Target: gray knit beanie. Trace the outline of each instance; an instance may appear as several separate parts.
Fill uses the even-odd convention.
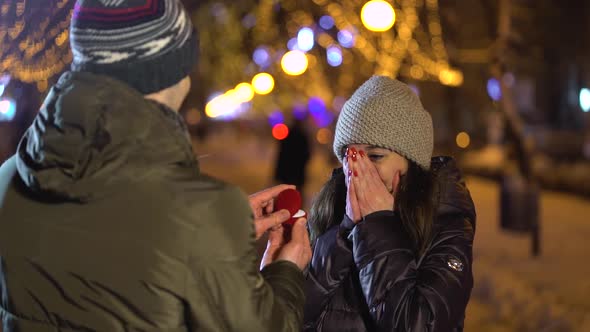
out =
[[[405,83],[383,76],[373,76],[355,91],[350,98],[344,105],[338,119],[336,127],[333,150],[338,159],[342,162],[344,148],[350,144],[367,144],[390,149],[414,162],[424,169],[429,170],[433,149],[433,129],[431,116],[424,109],[417,95]]]

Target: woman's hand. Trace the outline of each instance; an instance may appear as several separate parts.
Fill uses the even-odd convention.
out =
[[[256,238],[257,240],[269,229],[279,225],[290,218],[290,213],[286,210],[282,210],[274,212],[274,200],[279,193],[287,189],[295,189],[296,186],[281,184],[250,195],[249,200],[250,205],[254,214],[254,222],[256,233]]]
[[[394,207],[394,195],[390,193],[380,177],[376,168],[363,150],[358,151],[352,147],[347,153],[347,173],[348,189],[349,195],[347,195],[347,214],[355,223],[369,214],[379,211],[393,211]],[[392,184],[395,192],[400,180],[400,174],[398,170],[396,173]]]
[[[352,150],[347,149],[346,154],[343,165],[343,170],[345,174],[346,184],[347,188],[346,207],[346,214],[354,223],[358,223],[362,218],[354,185],[353,177],[352,162]]]

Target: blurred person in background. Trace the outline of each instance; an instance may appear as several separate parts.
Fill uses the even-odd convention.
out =
[[[474,206],[461,174],[452,159],[447,157],[432,157],[433,145],[432,120],[413,91],[403,83],[383,76],[374,76],[362,85],[345,104],[339,116],[332,150],[344,166],[335,170],[314,201],[309,217],[313,248],[313,256],[306,278],[305,331],[418,331],[443,332],[462,331],[466,308],[473,285],[472,262],[472,247],[475,230],[475,213]]]
[[[303,197],[304,195],[304,188],[306,177],[306,168],[310,158],[310,143],[305,129],[303,120],[294,119],[293,123],[289,128],[288,136],[279,142],[277,157],[275,165],[274,178],[276,183],[285,183],[295,185]]]
[[[74,60],[70,72],[65,73],[52,88],[39,113],[19,144],[17,153],[0,167],[0,317],[4,332],[27,331],[300,331],[303,317],[303,270],[312,255],[304,219],[297,220],[289,243],[283,241],[281,223],[290,217],[287,211],[273,212],[273,197],[290,186],[278,186],[247,197],[237,188],[200,173],[198,163],[192,151],[187,129],[178,112],[190,88],[189,74],[197,59],[198,37],[187,14],[177,0],[127,1],[80,0],[76,5],[72,18],[70,36]],[[269,243],[259,272],[254,242],[271,226]]]

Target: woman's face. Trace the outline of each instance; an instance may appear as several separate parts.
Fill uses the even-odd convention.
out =
[[[399,171],[401,176],[406,175],[408,168],[408,162],[406,158],[390,150],[364,144],[351,144],[346,147],[350,149],[354,148],[358,151],[362,150],[365,151],[366,155],[375,166],[381,179],[388,190],[388,191],[393,192],[393,182],[395,174]],[[346,158],[344,158],[344,171],[346,175],[349,169]]]

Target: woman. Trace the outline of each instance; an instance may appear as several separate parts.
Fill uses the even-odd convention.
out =
[[[385,77],[375,76],[362,85],[344,105],[337,124],[334,142],[334,151],[344,167],[337,169],[315,199],[308,221],[314,246],[313,257],[307,275],[306,286],[305,331],[462,331],[465,311],[473,284],[472,269],[472,246],[475,228],[475,213],[473,203],[453,159],[446,157],[431,158],[433,146],[432,121],[415,94],[404,83]]]

